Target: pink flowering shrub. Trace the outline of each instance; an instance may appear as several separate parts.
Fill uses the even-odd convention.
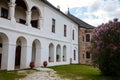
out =
[[[114,19],[114,21],[109,21],[108,23],[104,24],[101,25],[96,28],[93,33],[92,42],[92,48],[93,58],[93,62],[98,65],[99,68],[104,75],[115,75],[120,76],[120,22],[117,21],[117,19]]]

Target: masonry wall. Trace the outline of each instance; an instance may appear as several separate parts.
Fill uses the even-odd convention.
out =
[[[92,34],[93,29],[79,28],[79,43],[78,41],[79,45],[79,63],[82,64],[87,64],[91,65],[92,63],[92,56],[90,51],[91,47],[91,42],[92,41],[86,42],[86,34],[90,34],[90,39],[91,41]],[[87,56],[86,53],[89,52],[90,54],[90,58],[85,57]]]

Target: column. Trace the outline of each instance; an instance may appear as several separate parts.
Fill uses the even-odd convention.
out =
[[[40,63],[41,59],[40,61],[41,57],[41,47],[40,49],[37,45],[36,51],[36,55],[35,66],[38,67],[40,66]]]
[[[56,46],[54,46],[54,55],[53,53],[54,57],[54,62],[56,62]]]
[[[8,47],[8,61],[7,70],[14,70],[15,66],[15,55],[16,45],[14,44],[9,44]]]
[[[9,18],[11,21],[15,21],[15,6],[16,4],[12,2],[8,3],[9,5]]]
[[[41,16],[38,21],[38,27],[40,30],[43,26],[43,18]]]
[[[24,68],[29,68],[29,65],[31,61],[32,55],[32,43],[30,42],[28,46],[27,44],[26,51],[26,55],[23,56],[26,56],[26,60]]]
[[[3,43],[2,51],[2,55],[1,66],[2,71],[3,70],[7,69],[8,65],[8,43]]]
[[[63,62],[63,47],[61,45],[61,62]],[[65,59],[65,56],[64,57]]]
[[[26,25],[31,26],[31,11],[26,11]]]

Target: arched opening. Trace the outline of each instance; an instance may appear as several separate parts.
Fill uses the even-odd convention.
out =
[[[36,28],[40,28],[40,14],[37,8],[35,7],[34,6],[31,10],[32,14],[31,15],[31,23],[32,27]]]
[[[7,64],[8,54],[8,38],[4,33],[0,33],[0,69],[4,69],[7,68]]]
[[[26,22],[26,15],[27,7],[24,1],[22,0],[16,0],[15,4],[16,3],[15,13],[15,17],[16,21],[22,24],[25,24]]]
[[[15,64],[16,68],[20,68],[20,64],[21,54],[21,45],[18,45],[16,48],[16,53],[15,60]]]
[[[27,42],[25,38],[23,37],[19,37],[16,42],[16,46],[15,59],[15,68],[17,69],[21,68],[19,69],[24,68],[25,68],[26,62],[26,56],[25,58],[26,54],[26,48]]]
[[[49,62],[54,62],[54,45],[51,43],[49,46]]]
[[[63,61],[66,61],[67,53],[66,46],[63,46]]]
[[[11,1],[8,0],[0,0],[0,15],[3,19],[4,18],[8,19],[9,7],[8,3]]]
[[[56,54],[56,61],[59,62],[61,61],[61,49],[60,45],[57,45]]]
[[[32,57],[31,62],[35,62],[35,66],[38,67],[36,66],[40,66],[41,53],[41,48],[40,41],[38,40],[34,40],[32,44]]]

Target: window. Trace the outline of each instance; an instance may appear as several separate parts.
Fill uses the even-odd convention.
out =
[[[55,19],[52,19],[52,32],[55,33]]]
[[[90,59],[88,58],[90,58],[90,53],[88,52],[86,52],[86,58]]]
[[[74,29],[72,32],[72,38],[74,41]]]
[[[90,42],[90,34],[86,34],[86,42]]]
[[[8,10],[4,8],[1,8],[1,17],[6,18],[8,18]]]
[[[67,26],[65,25],[64,25],[64,34],[65,38],[67,34],[66,32],[67,30]]]
[[[76,60],[76,51],[74,49],[74,60]]]

